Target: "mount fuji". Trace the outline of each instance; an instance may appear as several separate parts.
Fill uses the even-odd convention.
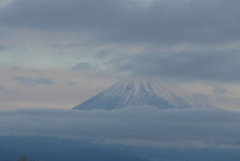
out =
[[[118,109],[130,106],[154,106],[160,109],[174,109],[197,108],[209,108],[216,107],[203,100],[193,98],[191,94],[181,88],[173,83],[160,78],[140,77],[128,76],[106,89],[89,99],[77,106],[72,109],[88,110],[97,109],[111,110]]]

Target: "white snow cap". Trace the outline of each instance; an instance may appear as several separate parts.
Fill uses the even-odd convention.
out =
[[[96,109],[102,109],[109,110],[118,109],[130,106],[154,106],[160,109],[167,109],[200,108],[210,108],[214,106],[207,102],[203,100],[198,100],[194,99],[190,93],[184,90],[173,83],[167,80],[156,77],[151,77],[133,76],[131,75],[121,80],[105,90],[99,93],[93,97],[79,105],[74,108],[75,109],[87,110]]]

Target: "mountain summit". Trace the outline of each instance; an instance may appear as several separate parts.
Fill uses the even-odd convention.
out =
[[[139,77],[128,76],[106,89],[84,102],[74,108],[74,109],[87,110],[98,109],[111,110],[118,109],[130,106],[154,106],[160,109],[174,109],[195,108],[210,108],[214,106],[207,102],[202,100],[198,100],[192,97],[190,93],[187,92],[173,83],[159,78]]]

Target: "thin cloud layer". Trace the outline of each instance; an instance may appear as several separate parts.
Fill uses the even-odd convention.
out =
[[[121,110],[106,111],[102,110],[89,111],[71,110],[66,111],[60,110],[43,109],[41,110],[21,110],[0,112],[0,133],[3,135],[44,135],[64,137],[80,137],[99,140],[104,140],[112,142],[120,142],[125,144],[159,146],[168,146],[185,147],[192,146],[196,147],[207,146],[216,146],[239,147],[239,140],[240,130],[239,125],[240,117],[240,113],[235,111],[230,111],[218,109],[200,109],[178,110],[158,110],[153,107],[132,107]]]

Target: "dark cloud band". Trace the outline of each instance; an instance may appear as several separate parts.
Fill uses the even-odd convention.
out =
[[[152,107],[134,107],[121,110],[107,111],[89,111],[71,110],[67,111],[57,110],[23,110],[0,112],[0,133],[3,134],[26,135],[42,135],[79,137],[83,137],[99,139],[120,140],[136,141],[141,142],[147,141],[152,142],[164,142],[168,143],[177,142],[201,142],[207,144],[216,146],[222,144],[230,144],[233,146],[240,146],[236,143],[239,141],[240,130],[239,125],[240,117],[240,113],[235,111],[229,111],[217,109],[212,109],[168,110],[158,110]]]
[[[176,52],[169,53],[169,52],[163,53],[165,52],[136,53],[138,54],[121,56],[117,58],[112,59],[109,63],[113,68],[119,71],[132,71],[140,75],[151,75],[165,77],[172,79],[189,81],[194,80],[199,80],[222,81],[235,82],[240,80],[239,70],[240,68],[240,56],[237,51],[225,50],[226,51],[208,50],[190,51]]]
[[[165,0],[157,0],[147,3],[143,1],[115,0],[83,0],[79,1],[75,0],[51,0],[53,1],[39,0],[34,1],[28,0],[21,0],[17,1],[13,1],[8,5],[1,9],[0,14],[0,23],[7,26],[55,31],[59,30],[72,31],[88,31],[94,35],[101,35],[100,41],[127,43],[147,43],[168,44],[191,43],[202,43],[206,44],[213,43],[234,41],[238,41],[240,24],[239,16],[240,12],[239,5],[239,1],[233,0],[226,1],[224,0],[205,0],[199,1],[195,0],[191,1]]]

